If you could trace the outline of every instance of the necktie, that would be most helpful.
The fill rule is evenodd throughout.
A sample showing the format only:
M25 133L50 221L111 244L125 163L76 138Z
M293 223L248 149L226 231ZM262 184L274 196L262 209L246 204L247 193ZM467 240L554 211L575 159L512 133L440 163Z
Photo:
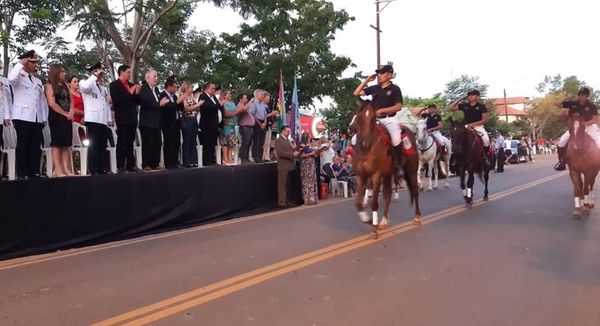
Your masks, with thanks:
M33 83L33 79L31 75L28 75L30 81Z

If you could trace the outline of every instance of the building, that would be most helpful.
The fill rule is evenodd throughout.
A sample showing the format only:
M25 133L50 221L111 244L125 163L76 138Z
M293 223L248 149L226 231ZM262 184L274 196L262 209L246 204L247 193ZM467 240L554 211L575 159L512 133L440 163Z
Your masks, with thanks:
M495 99L493 102L497 115L500 121L505 121L511 123L526 117L528 113L526 113L529 97L507 97L506 99L502 98Z

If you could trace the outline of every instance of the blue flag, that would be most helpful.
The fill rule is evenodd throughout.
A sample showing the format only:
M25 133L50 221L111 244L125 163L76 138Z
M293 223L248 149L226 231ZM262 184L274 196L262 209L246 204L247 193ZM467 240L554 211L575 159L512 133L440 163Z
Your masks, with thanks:
M294 75L294 83L291 103L290 120L291 137L298 145L300 140L301 134L301 128L299 110L299 106L298 93L296 77Z

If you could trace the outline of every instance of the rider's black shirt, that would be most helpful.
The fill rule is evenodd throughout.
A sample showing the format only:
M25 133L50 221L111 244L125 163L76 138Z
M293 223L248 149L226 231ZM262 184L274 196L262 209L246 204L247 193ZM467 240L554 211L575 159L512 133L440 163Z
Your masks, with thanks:
M569 109L569 116L573 115L574 113L578 113L582 117L583 121L588 121L592 120L593 116L597 116L598 114L597 108L594 104L589 101L582 105L577 101L568 100L561 103L563 107Z
M426 128L429 129L435 128L439 126L439 124L442 120L441 116L438 114L433 115L429 114L426 117Z
M479 102L478 102L472 107L469 102L465 102L458 105L458 109L464 113L464 123L468 124L480 121L482 120L482 114L487 112L487 109L485 105Z
M391 107L399 103L403 103L403 97L400 88L396 85L390 83L387 87L383 88L379 85L375 85L365 88L364 91L365 95L372 95L373 99L372 98L373 107L376 109ZM393 116L394 114L389 115Z

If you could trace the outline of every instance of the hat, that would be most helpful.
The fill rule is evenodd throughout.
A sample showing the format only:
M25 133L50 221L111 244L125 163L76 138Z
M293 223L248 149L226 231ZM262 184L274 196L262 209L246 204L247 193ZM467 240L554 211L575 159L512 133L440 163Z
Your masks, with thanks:
M475 95L480 96L480 92L478 90L474 89L470 90L467 94L468 95Z
M379 74L380 73L386 73L388 72L393 73L394 71L393 67L390 65L383 65L379 67L375 72Z
M104 68L101 62L98 62L88 68L88 72L92 72L98 69L104 69Z
M38 61L37 56L34 50L30 50L22 54L17 57L19 59L23 59L27 58L29 62L36 62Z
M437 108L436 104L430 104L425 107L429 109L430 108Z

